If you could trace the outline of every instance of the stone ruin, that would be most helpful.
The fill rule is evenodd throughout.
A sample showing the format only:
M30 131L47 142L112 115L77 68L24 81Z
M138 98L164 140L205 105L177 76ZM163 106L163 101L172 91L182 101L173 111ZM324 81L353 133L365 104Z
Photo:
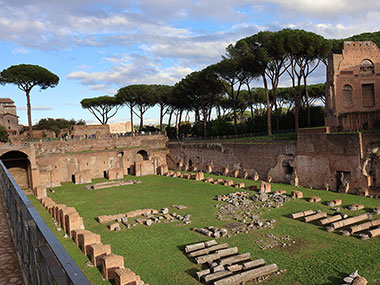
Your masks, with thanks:
M103 189L107 188L123 186L128 185L139 184L142 182L139 180L129 180L125 181L124 180L120 181L110 181L97 183L85 186L84 188L87 190L92 190Z
M271 233L265 234L265 238L261 238L256 240L255 243L259 244L259 248L262 250L271 249L277 247L283 247L281 248L288 247L293 245L297 242L289 236L287 235L282 237L278 237Z
M214 238L218 238L227 236L228 232L227 229L223 228L219 228L212 226L205 228L193 228L192 230L202 234L206 236Z
M114 231L120 231L122 224L127 230L138 225L143 225L150 226L157 223L166 223L180 221L187 225L191 224L191 215L189 214L183 216L174 212L170 214L168 208L164 208L159 211L154 209L146 209L131 211L125 213L113 215L98 216L97 220L101 224L107 224L111 222L108 226L109 230ZM181 205L172 205L173 208L181 209L185 209L188 207Z
M236 222L225 225L233 234L246 233L253 230L265 228L273 228L276 221L274 219L270 220L262 221L259 217L260 214L265 211L271 211L272 208L278 208L285 204L283 203L291 199L287 195L276 193L270 194L262 193L256 194L251 197L248 192L237 192L223 195L218 195L216 198L217 201L225 202L225 204L217 204L218 211L216 217L219 220L234 220Z
M196 272L197 279L201 282L207 284L221 285L240 284L250 281L262 281L268 278L272 274L279 274L286 271L284 270L278 270L277 264L272 264L266 265L265 259L260 259L252 260L249 252L241 254L238 253L238 247L229 247L227 243L219 244L214 240L202 242L185 246L185 254L197 264L207 264L208 268Z
M66 238L70 237L83 253L84 255L88 256L91 261L86 264L89 266L100 266L102 277L107 280L111 280L114 279L116 285L121 285L132 284L141 285L145 284L141 279L141 278L128 268L124 268L124 257L112 253L110 245L102 243L100 235L85 229L82 217L78 213L74 207L68 207L63 204L56 204L50 197L46 197L39 200L55 221L54 225L58 226L57 231L64 231L65 233L64 237Z
M372 215L368 213L356 216L349 217L345 214L340 213L336 213L333 215L328 217L327 213L320 211L307 210L307 211L300 212L294 213L290 215L291 218L296 219L302 218L303 221L308 223L311 222L317 222L317 224L321 226L325 226L326 231L331 232L339 230L340 234L344 236L356 235L363 240L366 240L375 237L380 236L380 219L372 220Z

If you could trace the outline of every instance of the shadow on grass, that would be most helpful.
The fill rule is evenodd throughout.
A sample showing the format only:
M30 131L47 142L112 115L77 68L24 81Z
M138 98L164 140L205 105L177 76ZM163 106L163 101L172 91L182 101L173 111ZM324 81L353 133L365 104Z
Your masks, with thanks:
M351 273L340 272L338 270L336 276L330 277L328 278L329 282L327 283L322 284L324 285L335 285L342 284L344 283L343 278L344 278L350 274Z

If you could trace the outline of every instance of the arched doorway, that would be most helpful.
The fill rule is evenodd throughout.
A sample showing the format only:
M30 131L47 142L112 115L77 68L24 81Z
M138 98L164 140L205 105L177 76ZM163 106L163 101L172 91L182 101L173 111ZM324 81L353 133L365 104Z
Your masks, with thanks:
M138 161L145 160L149 160L149 156L147 152L145 150L141 150L137 152L136 159Z
M15 180L22 190L31 189L31 171L30 162L27 155L25 153L18 151L11 151L2 155L0 158Z

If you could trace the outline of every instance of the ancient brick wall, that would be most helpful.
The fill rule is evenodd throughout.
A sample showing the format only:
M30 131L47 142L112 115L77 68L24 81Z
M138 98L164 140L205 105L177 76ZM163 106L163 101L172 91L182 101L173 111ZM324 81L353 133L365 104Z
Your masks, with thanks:
M326 114L325 123L333 129L342 128L345 130L355 130L367 127L371 128L376 120L380 120L380 50L375 43L368 41L364 42L345 42L342 54L335 54L330 56L327 71L326 96Z
M58 186L62 182L72 181L77 176L81 174L95 178L102 178L111 169L123 169L124 174L135 174L135 162L142 160L141 151L145 154L144 159L150 160L153 167L153 172L155 172L159 166L166 163L166 155L168 151L166 147L167 137L163 135L154 135L150 136L144 136L117 138L89 139L85 140L67 140L15 145L4 144L0 148L0 156L14 150L18 150L26 155L31 164L31 176L33 188L39 186L47 187ZM20 179L20 183L24 183L26 179ZM148 173L152 173L151 169Z
M191 164L199 169L204 169L208 163L214 164L214 168L220 168L228 166L231 169L237 168L246 169L253 169L257 171L261 179L266 179L269 170L277 165L277 157L280 155L295 155L295 142L269 143L173 143L168 144L170 153L178 159L188 163L191 159Z

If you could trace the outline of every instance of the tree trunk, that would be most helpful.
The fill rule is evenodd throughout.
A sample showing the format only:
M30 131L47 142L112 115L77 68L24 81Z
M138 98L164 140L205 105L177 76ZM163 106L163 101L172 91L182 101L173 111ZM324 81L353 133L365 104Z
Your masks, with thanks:
M160 109L160 130L162 133L162 128L163 114L163 107L161 104Z
M203 112L203 128L204 138L208 137L207 136L207 110L204 109Z
M143 112L140 108L140 131L139 129L140 133L143 128Z
M267 108L267 120L268 136L272 136L271 116L271 108L269 94L268 86L267 81L265 74L262 75L264 84L266 98Z
M131 131L133 135L134 132L133 117L133 105L130 105L130 109L131 119Z
M171 125L172 115L174 111L174 109L171 109L169 116L168 123L168 127L172 126Z
M30 90L28 90L26 91L27 103L27 112L28 120L29 130L29 134L30 138L33 138L33 130L32 125L31 112L30 95Z
M310 127L311 127L311 116L310 109L309 98L309 94L307 88L307 79L305 75L304 77L304 81L305 95L306 99L307 115L307 126Z
M237 127L237 120L236 107L236 103L234 99L233 102L233 108L234 124L234 132L236 136L238 134Z

